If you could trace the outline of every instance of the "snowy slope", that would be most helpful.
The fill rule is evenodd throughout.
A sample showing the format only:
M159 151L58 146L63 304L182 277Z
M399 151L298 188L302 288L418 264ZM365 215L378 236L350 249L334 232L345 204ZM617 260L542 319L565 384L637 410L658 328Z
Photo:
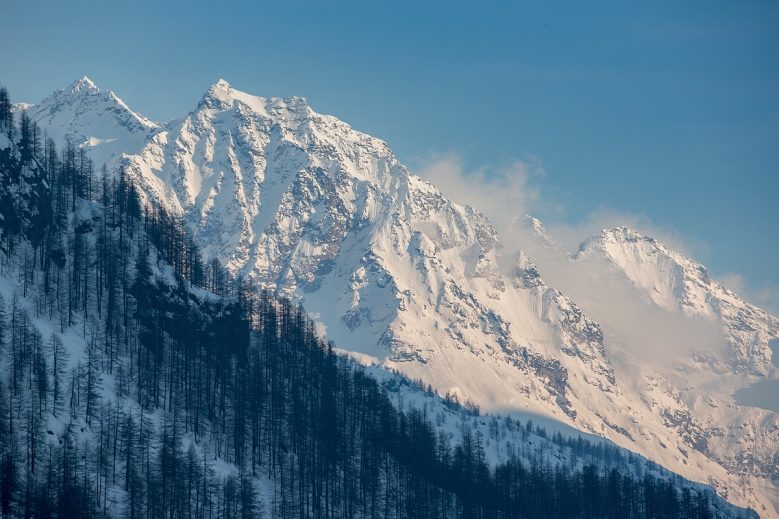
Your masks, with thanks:
M717 415L709 421L692 411L705 396L699 391L690 396L671 384L662 363L636 366L634 353L657 357L644 348L629 348L637 335L622 335L601 328L597 294L572 291L562 275L552 283L568 295L546 285L545 257L560 257L578 267L565 275L601 279L585 269L587 253L574 260L550 237L518 243L527 253L516 250L514 240L504 244L486 218L473 208L460 206L443 197L437 188L408 173L384 142L358 132L337 119L313 112L302 98L266 99L239 92L222 80L210 88L193 112L161 128L128 110L108 112L100 102L90 107L80 100L90 84L58 92L57 126L82 135L122 136L102 146L127 144L126 155L113 163L126 165L149 203L161 204L184 217L208 257L218 257L233 273L253 277L264 286L301 299L339 346L430 384L442 394L448 392L490 411L531 415L610 438L693 479L711 483L737 504L770 507L766 493L749 474L766 472L733 470L731 455L710 449L712 435L728 428L732 416ZM743 370L756 373L766 364L764 349L741 348ZM635 290L612 274L597 292L613 288L616 294ZM718 333L696 323L683 330L695 337L716 337ZM669 306L677 285L659 285L651 279ZM770 421L770 416L743 409L740 416ZM643 263L647 270L667 267L662 263ZM624 273L636 262L623 261ZM748 433L734 431L735 442ZM39 111L33 117L44 127ZM713 305L707 315L719 315ZM579 296L588 304L580 309Z
M775 377L779 372L771 362L770 340L779 337L779 320L742 300L730 290L710 277L702 265L669 249L655 240L624 227L605 231L584 242L573 260L591 272L599 265L608 265L627 278L647 306L659 308L678 319L694 324L712 323L720 332L715 343L694 345L686 351L686 358L673 363L660 361L664 374L682 390L681 396L698 419L711 421L705 428L710 436L710 449L731 471L757 473L775 480L779 474L776 457L779 440L779 418L776 414L752 408L734 407L732 395L739 388L767 377ZM722 436L715 433L724 425L730 426L729 434Z
M157 124L134 112L112 92L101 91L88 77L83 77L64 89L58 90L36 105L19 104L16 109L25 109L30 118L46 129L48 135L60 146L66 137L73 139L76 145L87 149L92 159L98 167L125 153L137 153L150 133L159 128Z

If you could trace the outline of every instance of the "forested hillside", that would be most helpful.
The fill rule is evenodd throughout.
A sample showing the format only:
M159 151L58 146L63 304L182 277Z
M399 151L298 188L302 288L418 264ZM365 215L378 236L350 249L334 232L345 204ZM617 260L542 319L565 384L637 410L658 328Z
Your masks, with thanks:
M508 418L482 417L452 400L431 394L398 376L363 367L334 352L334 345L321 338L302 308L260 289L250 280L232 279L216 260L205 262L181 222L159 209L143 206L123 170L96 169L85 152L71 141L56 144L21 112L16 125L7 92L0 88L0 489L0 511L3 517L249 518L254 517L422 517L653 517L686 518L755 516L728 505L709 489L688 482L618 448L561 437Z

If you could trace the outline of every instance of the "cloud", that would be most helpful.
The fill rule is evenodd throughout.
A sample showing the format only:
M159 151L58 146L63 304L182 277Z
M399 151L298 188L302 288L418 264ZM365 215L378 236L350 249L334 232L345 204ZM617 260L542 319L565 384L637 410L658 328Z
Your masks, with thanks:
M526 155L523 159L513 158L505 161L496 167L487 166L471 171L466 170L462 156L454 150L444 153L435 153L411 161L412 171L438 187L444 195L461 205L470 205L486 215L494 226L505 239L512 235L511 229L516 218L526 214L536 215L540 213L551 215L552 221L543 222L552 236L570 252L576 252L581 242L605 229L626 226L656 239L675 251L699 261L705 260L709 253L708 245L683 234L673 227L656 225L645 215L626 212L604 206L599 207L585 218L573 224L565 221L565 207L555 200L543 196L540 185L545 173L540 156Z
M537 247L515 223L517 218L525 214L542 214L547 221L543 222L549 234L571 253L576 253L581 242L605 229L626 226L658 240L669 248L704 264L711 252L708 244L684 234L673 226L657 224L647 216L602 205L577 222L566 221L566 208L556 200L545 197L541 187L545 174L541 158L531 156L507 160L496 166L487 166L468 171L462 156L454 150L444 153L434 153L411 162L411 170L438 187L445 196L462 205L470 205L485 214L499 233L508 251L521 247L533 258L540 261L539 270L546 282L570 296L592 317L603 326L609 344L628 348L639 358L652 352L660 352L668 358L681 358L691 349L702 351L719 351L722 343L719 326L712 322L688 319L652 304L648 296L637 291L627 279L606 272L590 271L586 275L575 265L551 250ZM779 288L768 284L752 289L741 274L731 273L718 279L741 297L775 315L779 314Z
M472 206L484 214L499 231L508 224L517 216L532 212L541 203L548 203L541 198L539 182L545 175L540 158L529 155L522 159L514 158L504 161L497 166L484 166L474 171L467 171L461 155L453 150L445 153L432 153L427 157L411 160L411 168L414 173L438 187L444 195L459 204Z

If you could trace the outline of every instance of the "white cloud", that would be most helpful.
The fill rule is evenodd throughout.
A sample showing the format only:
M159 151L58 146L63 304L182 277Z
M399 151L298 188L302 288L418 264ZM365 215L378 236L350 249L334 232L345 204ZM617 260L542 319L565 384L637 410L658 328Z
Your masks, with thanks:
M560 203L542 196L539 183L545 174L540 157L527 155L524 159L513 158L496 167L482 167L473 171L467 171L461 155L454 151L436 153L412 161L412 170L422 178L436 185L445 196L462 205L470 205L486 215L502 235L507 238L513 221L525 214L535 215L540 212L557 216L554 222L543 221L550 234L572 253L578 251L579 244L587 238L604 230L625 225L658 240L673 250L699 261L704 261L710 251L707 245L681 233L673 227L655 225L646 215L635 214L601 206L583 219L573 224L563 222L565 209Z
M515 158L505 161L497 167L482 167L473 171L467 171L462 158L457 152L452 151L444 153L432 153L428 157L412 160L412 172L429 181L440 189L444 195L461 205L470 205L486 215L499 231L517 216L532 212L541 203L549 203L541 198L538 182L545 174L538 157L528 156L523 160Z
M704 264L711 253L708 244L684 234L673 226L656 224L648 216L601 206L579 221L571 223L565 221L565 206L542 195L540 184L545 175L541 159L530 155L505 161L495 168L485 166L475 170L467 170L462 156L456 150L443 153L435 153L411 161L412 172L436 185L445 196L462 205L470 205L485 214L500 234L507 248L512 249L511 239L521 239L513 224L516 218L526 214L539 214L551 215L551 221L543 221L550 235L572 253L576 253L581 242L605 229L626 226L658 240L672 250ZM740 274L730 273L719 277L720 281L745 300L775 315L779 315L779 287L769 283L756 287L748 283Z

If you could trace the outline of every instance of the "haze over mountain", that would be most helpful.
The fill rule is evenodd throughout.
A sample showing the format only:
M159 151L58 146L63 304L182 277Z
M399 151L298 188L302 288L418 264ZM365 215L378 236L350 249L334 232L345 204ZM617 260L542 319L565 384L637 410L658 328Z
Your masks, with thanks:
M262 98L235 90L224 80L213 85L191 112L166 124L152 123L125 105L84 78L26 111L57 140L69 136L114 171L123 166L149 204L158 204L183 218L207 258L217 258L232 272L304 303L330 339L360 358L423 380L441 393L450 393L490 411L529 415L608 438L694 480L708 482L731 501L775 517L779 496L771 481L779 478L775 455L779 432L779 414L735 405L732 395L739 388L777 375L768 342L779 337L779 321L711 279L701 265L628 228L608 229L584 242L572 257L531 217L518 218L510 236L501 236L478 209L453 203L434 186L409 173L383 141L358 132L336 118L315 113L303 98Z

